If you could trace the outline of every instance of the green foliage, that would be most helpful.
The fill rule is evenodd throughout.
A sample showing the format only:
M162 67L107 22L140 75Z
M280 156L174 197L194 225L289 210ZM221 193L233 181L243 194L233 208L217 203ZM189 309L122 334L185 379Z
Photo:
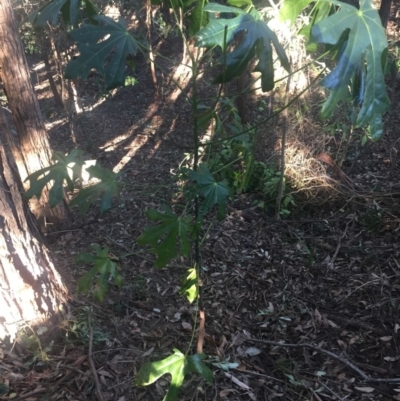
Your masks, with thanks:
M120 184L118 181L119 174L107 169L104 169L98 165L87 167L87 171L91 178L96 178L102 181L79 191L79 194L71 201L70 205L73 206L77 205L81 214L85 213L91 204L95 203L99 197L101 198L100 205L101 214L111 209L113 195L116 195L119 200L119 190Z
M281 172L276 170L272 166L268 167L263 163L258 162L258 167L261 167L263 171L261 180L262 184L260 189L266 198L265 200L267 204L271 203L275 204L276 199L278 195ZM288 193L288 188L286 183L286 179L284 177L283 186L283 194L280 213L283 217L287 217L290 213L291 206L295 205L293 197ZM262 206L261 204L258 206Z
M1 383L0 384L0 396L5 396L9 391L10 390L5 384Z
M38 10L34 20L34 25L37 27L44 27L48 22L56 26L60 12L65 23L70 24L74 27L78 26L81 3L84 3L85 12L90 19L98 13L97 6L90 0L52 0Z
M140 245L150 244L157 256L156 267L160 268L166 265L169 260L178 256L176 245L179 238L180 244L180 254L187 257L189 255L191 236L193 232L193 228L190 224L192 218L189 216L183 217L179 217L174 214L168 206L164 206L165 214L153 209L146 210L146 215L149 220L162 223L157 226L146 226L144 232L137 240Z
M285 0L281 8L280 9L280 13L279 17L281 21L285 21L289 20L291 25L293 25L296 19L304 8L310 4L311 0Z
M95 16L94 19L99 24L95 25L90 25L86 24L81 28L70 33L71 37L77 44L80 54L76 59L71 61L67 66L65 72L65 78L69 79L80 78L86 78L92 69L97 70L100 74L104 76L106 90L112 89L118 86L124 86L125 82L125 61L129 55L134 56L140 45L132 35L127 31L123 19L117 22L110 18L103 16Z
M30 180L30 189L24 194L28 198L35 196L40 199L43 188L48 184L52 182L52 187L49 192L49 203L52 208L63 200L64 194L64 181L66 181L68 188L72 191L74 187L72 179L70 178L82 162L80 158L82 151L74 148L69 154L65 155L59 152L55 152L52 159L55 163L28 176L25 181Z
M190 13L189 18L189 34L193 37L200 29L206 25L208 21L207 14L204 9L204 6L209 2L206 0L198 0L195 4ZM188 0L190 1L186 1L186 4L191 4L193 0Z
M190 355L184 355L178 350L174 348L174 354L160 361L153 362L144 364L139 371L135 380L135 385L140 386L146 386L152 384L165 374L171 374L171 383L167 393L163 400L164 401L176 401L185 376L190 373L198 373L204 377L209 383L213 383L213 373L208 367L204 365L202 361L206 356L202 354Z
M217 204L219 209L218 212L218 219L224 219L226 212L227 199L230 193L227 181L225 179L219 182L217 182L205 164L200 164L197 171L189 170L189 177L197 182L197 187L198 191L204 198L200 211L200 216L201 216L210 211L213 206Z
M80 253L75 257L75 261L78 262L88 264L93 264L93 267L78 280L77 292L88 294L92 282L95 278L96 275L98 275L95 287L93 291L94 299L99 302L103 301L108 289L109 278L113 279L114 283L119 287L122 285L123 277L117 272L117 265L109 256L109 250L107 246L102 250L98 244L92 244L91 247L94 253Z
M224 141L217 149L211 152L206 163L208 168L212 171L215 171L214 176L218 179L225 179L234 192L238 194L256 189L257 185L254 175L255 160L254 153L254 145L251 134L243 134L229 140Z
M49 360L48 353L52 351L54 345L54 341L50 341L50 342L47 346L43 346L40 337L44 333L48 332L48 328L45 326L41 326L35 329L36 333L30 326L23 329L20 333L20 338L21 344L24 348L29 350L33 356L32 360L27 363L31 363L35 361L44 361Z
M73 311L68 320L64 321L62 325L62 328L65 332L66 341L71 344L78 345L82 344L86 346L88 345L90 336L90 330L88 322L88 314L91 313L88 307L81 307L73 310ZM91 323L93 336L92 339L94 346L102 345L111 338L109 332L104 332L104 328L97 324L96 319L92 317Z
M312 27L310 40L316 43L324 43L330 45L335 45L342 39L342 44L337 54L337 65L323 80L321 84L332 91L324 103L321 114L324 119L332 115L338 103L348 98L348 89L351 79L363 74L363 84L359 85L358 98L361 105L355 127L361 127L370 124L371 137L374 141L379 139L383 131L382 114L389 109L389 100L386 94L383 67L386 63L387 51L387 42L385 32L381 24L380 17L371 0L361 0L359 10L352 6L336 0L319 0L325 3L332 3L340 7L338 11L321 20ZM288 8L283 7L282 18L293 18L294 11L299 12L299 6L293 7L293 0L286 0ZM300 2L304 6L306 1Z
M273 44L277 54L284 68L290 72L290 65L284 49L280 44L274 32L269 28L265 22L258 18L257 13L249 14L238 8L225 6L214 3L209 3L203 10L212 13L232 13L237 16L230 19L220 18L218 19L214 18L210 19L208 25L196 34L196 45L199 47L207 47L220 46L225 54L227 50L227 46L233 42L238 33L243 32L243 38L233 51L226 54L225 65L225 71L216 78L214 83L223 83L231 81L235 77L240 76L245 69L248 62L255 56L260 60L254 70L262 73L261 81L262 91L268 91L274 88L274 75L273 56L271 42Z

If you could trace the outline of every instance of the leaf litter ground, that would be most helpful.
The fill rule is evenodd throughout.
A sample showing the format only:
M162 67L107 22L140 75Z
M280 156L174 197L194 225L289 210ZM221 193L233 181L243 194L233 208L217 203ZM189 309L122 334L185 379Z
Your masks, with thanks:
M344 164L343 170L356 186L356 191L341 190L342 195L315 208L315 202L303 205L287 220L277 220L253 204L255 194L240 195L228 207L227 216L221 223L209 218L214 224L206 236L202 252L206 317L205 353L213 358L215 383L210 385L197 375L187 376L179 400L362 400L400 400L400 384L384 380L400 377L399 322L400 289L399 203L398 111L398 98L394 109L386 118L386 132L381 142L365 146L355 162ZM137 85L119 90L112 98L77 117L78 142L89 158L98 159L104 167L122 169L123 190L121 202L103 217L93 208L85 217L76 216L74 229L50 239L57 266L71 291L71 312L64 328L64 340L53 345L43 344L49 359L42 361L34 356L39 347L27 330L26 339L1 355L1 374L17 400L61 399L78 400L161 400L169 383L168 376L147 388L133 387L133 381L138 370L145 362L166 358L176 347L185 353L196 323L196 309L178 294L181 280L193 263L180 258L159 271L154 268L155 256L135 243L147 223L144 213L147 208L160 208L163 203L180 205L170 176L191 145L190 108L181 96L173 100L176 92L165 86L161 99L155 100L149 72L142 59ZM73 262L76 253L89 251L91 242L108 247L125 280L121 290L112 287L103 304L95 304L90 297L75 297L76 281L88 268ZM65 122L55 123L60 116L54 112L50 132L55 150L68 150L69 135ZM89 103L94 98L89 82L81 87L81 97ZM358 196L361 191L369 192L372 187L377 191L367 196ZM292 343L292 347L281 347L271 343ZM98 372L96 381L90 366L92 362ZM49 99L43 99L42 110L49 106ZM319 349L336 354L336 358Z

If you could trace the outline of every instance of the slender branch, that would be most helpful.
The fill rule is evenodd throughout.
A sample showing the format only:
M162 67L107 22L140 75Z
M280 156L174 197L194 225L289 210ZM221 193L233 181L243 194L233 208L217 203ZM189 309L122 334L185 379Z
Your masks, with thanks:
M258 343L266 345L271 345L279 347L292 348L307 348L324 354L344 364L359 375L364 381L374 383L400 383L400 378L389 378L385 379L379 378L372 378L354 364L346 359L329 351L313 345L308 343L296 344L290 344L272 341L267 340L251 339L246 339L245 342L249 342Z
M282 137L281 146L281 153L280 177L278 191L278 195L276 201L276 219L280 219L281 204L283 193L284 186L285 164L285 159L286 141L289 124L288 110L289 96L290 87L292 75L289 71L289 74L286 87L284 105L285 103L285 108L283 111L283 120L284 120ZM293 63L290 59L290 65Z
M93 343L93 331L91 323L91 314L89 311L88 315L89 337L89 344L88 359L89 363L95 383L96 394L98 399L98 401L105 401L105 400L102 393L101 388L98 377L97 372L92 355Z

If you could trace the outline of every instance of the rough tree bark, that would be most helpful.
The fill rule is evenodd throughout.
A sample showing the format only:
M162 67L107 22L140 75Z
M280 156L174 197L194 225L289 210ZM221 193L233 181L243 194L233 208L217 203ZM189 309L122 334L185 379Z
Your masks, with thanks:
M18 136L19 142L18 147L20 154L14 155L22 182L30 174L49 165L51 158L51 150L43 119L30 77L28 66L11 6L10 0L0 0L0 76L3 84ZM62 230L68 228L70 224L69 212L65 202L51 209L48 205L48 194L49 188L43 190L41 201L34 199L30 202L31 209L38 221L40 227L43 232Z
M44 245L34 217L29 210L21 195L18 183L18 178L10 167L2 144L0 142L0 306L0 340L8 335L14 337L20 325L24 323L54 325L63 317L62 311L67 299L67 292L52 262L47 249Z

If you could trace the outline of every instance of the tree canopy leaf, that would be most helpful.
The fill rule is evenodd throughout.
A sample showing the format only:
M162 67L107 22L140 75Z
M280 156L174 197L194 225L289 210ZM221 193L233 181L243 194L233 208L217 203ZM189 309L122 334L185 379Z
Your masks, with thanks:
M64 21L75 27L78 25L81 2L80 0L53 0L40 8L36 14L34 25L37 27L42 27L48 22L56 26L60 12ZM89 17L92 17L98 13L97 7L95 5L91 0L84 0L83 2L86 13Z
M365 74L362 78L363 84L360 88L364 91L356 95L361 105L355 124L357 128L369 124L373 141L379 139L383 131L382 114L389 109L389 100L387 96L383 68L387 52L387 39L378 12L374 7L371 0L360 0L360 10L353 6L337 0L319 0L320 3L331 3L339 7L335 13L327 15L311 27L311 41L331 45L340 45L336 58L337 63L335 68L322 80L321 84L331 90L329 97L324 103L321 113L323 118L331 117L338 103L348 97L349 88L354 80L359 80L358 74ZM311 0L296 1L292 0L286 0L281 12L281 18L293 21L294 15L311 2Z
M216 78L214 83L225 83L242 74L250 60L256 56L259 60L255 70L261 72L261 82L263 91L268 91L274 88L274 76L273 59L271 41L274 46L277 54L284 68L290 72L290 65L284 49L280 44L274 32L268 27L266 23L252 14L248 14L239 8L226 6L214 3L209 3L203 10L212 13L232 13L236 15L234 18L227 19L223 18L210 18L209 23L196 34L196 45L199 47L207 47L220 46L225 53L228 45L232 43L239 32L243 33L240 43L235 46L234 50L226 54L226 66L225 71Z
M112 89L118 86L124 86L125 82L125 63L126 59L129 55L134 56L138 50L139 44L133 36L127 31L123 20L116 22L111 18L103 16L95 16L94 19L99 23L95 25L84 24L81 29L73 30L70 34L71 38L76 41L80 55L68 64L65 71L65 78L69 79L78 78L86 78L92 69L97 70L105 79L105 86L107 90Z

